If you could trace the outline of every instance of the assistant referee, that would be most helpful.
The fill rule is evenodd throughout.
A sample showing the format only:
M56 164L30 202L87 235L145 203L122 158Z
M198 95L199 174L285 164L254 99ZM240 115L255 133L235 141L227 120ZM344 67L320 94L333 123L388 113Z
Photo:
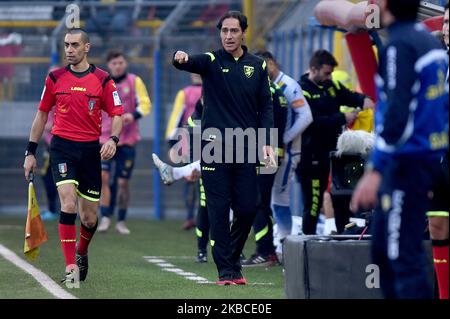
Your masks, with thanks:
M61 282L68 283L86 279L88 268L88 245L95 232L97 225L97 215L101 186L101 160L108 160L114 156L122 126L121 116L123 109L115 84L106 72L87 62L87 57L90 47L89 36L81 29L70 29L64 37L65 53L68 65L52 72L47 76L39 107L32 126L24 163L25 176L28 181L30 172L36 169L35 153L50 111L55 108L54 124L51 132L53 136L50 148L51 168L61 202L61 210L58 228L67 271ZM101 113L103 109L112 119L112 136L101 148L99 142L102 120ZM77 237L75 223L78 206L81 222L79 242L75 243Z

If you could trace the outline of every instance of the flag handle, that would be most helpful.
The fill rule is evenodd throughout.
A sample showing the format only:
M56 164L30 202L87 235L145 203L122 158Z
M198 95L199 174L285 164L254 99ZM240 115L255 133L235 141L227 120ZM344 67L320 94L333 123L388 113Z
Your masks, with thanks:
M29 182L33 182L34 178L34 176L33 172L30 171L29 176Z

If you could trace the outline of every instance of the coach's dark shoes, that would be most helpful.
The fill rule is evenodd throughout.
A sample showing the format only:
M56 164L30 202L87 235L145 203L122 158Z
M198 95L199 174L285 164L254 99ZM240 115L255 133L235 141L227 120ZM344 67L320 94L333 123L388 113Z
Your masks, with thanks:
M241 272L238 273L237 272L232 280L235 285L246 285L247 283L247 281L243 276Z
M216 284L220 286L235 285L234 281L233 280L233 276L221 276L217 282L216 280Z
M76 256L76 262L79 269L79 277L80 281L84 281L86 279L88 272L88 255L81 255L77 253Z
M226 276L220 277L218 281L215 283L218 285L223 285L221 286L228 285L246 285L247 283L247 281L243 276L241 272L237 272L239 273L236 273L232 276Z
M207 253L205 252L199 251L197 256L196 261L198 263L207 263Z

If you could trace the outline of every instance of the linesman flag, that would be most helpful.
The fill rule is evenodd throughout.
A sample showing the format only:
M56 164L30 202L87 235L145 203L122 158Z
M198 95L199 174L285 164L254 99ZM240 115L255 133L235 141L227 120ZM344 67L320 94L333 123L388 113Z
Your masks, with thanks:
M31 172L30 176L30 180L28 190L28 208L27 219L26 223L25 232L24 253L27 258L33 261L36 259L39 253L39 246L48 240L48 236L43 223L40 216L40 213L35 193L33 182L33 175Z

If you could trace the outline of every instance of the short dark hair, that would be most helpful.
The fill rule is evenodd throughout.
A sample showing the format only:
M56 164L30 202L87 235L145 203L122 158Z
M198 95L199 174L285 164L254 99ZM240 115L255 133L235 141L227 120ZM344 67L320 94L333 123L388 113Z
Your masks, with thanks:
M272 61L276 62L276 60L272 53L268 51L264 50L261 50L257 51L253 54L264 59L272 60Z
M309 64L310 68L315 67L313 68L319 69L324 65L329 65L333 67L339 66L338 65L338 63L333 55L329 52L325 50L321 49L314 52Z
M244 32L245 32L248 27L247 17L239 11L229 11L223 15L219 20L216 27L220 30L221 30L222 26L224 20L229 18L233 18L238 20L241 28L243 33Z
M271 52L263 50L261 50L255 52L254 55L259 57L265 60L269 60L273 62L279 69L280 67L280 66L275 58Z
M420 0L387 0L387 6L389 10L396 19L401 20L416 20L418 13L420 5Z
M119 57L123 57L125 60L126 58L125 54L121 51L116 49L111 49L113 50L108 51L106 59L106 62L110 62L111 60Z
M73 28L68 30L67 30L66 34L81 34L81 40L85 43L89 43L90 41L89 36L86 31L81 28Z

